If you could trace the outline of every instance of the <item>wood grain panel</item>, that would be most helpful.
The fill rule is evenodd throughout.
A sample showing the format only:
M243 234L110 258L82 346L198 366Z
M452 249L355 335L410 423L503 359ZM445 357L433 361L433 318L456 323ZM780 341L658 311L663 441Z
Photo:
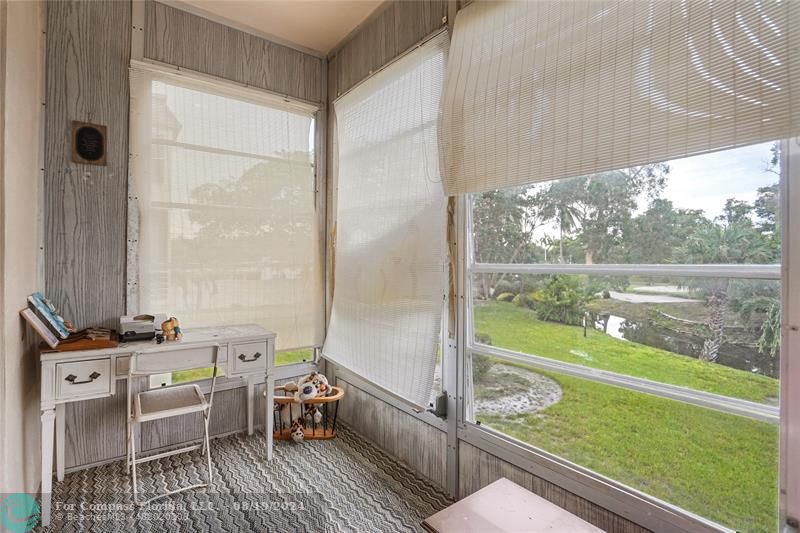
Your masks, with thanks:
M120 315L124 315L128 141L128 65L130 54L131 9L129 2L90 2L64 1L46 3L47 46L46 51L47 87L44 190L45 214L45 291L64 315L80 328L92 325L115 327ZM107 147L107 166L81 165L70 162L70 127L73 120L102 124L108 126Z
M333 70L332 75L334 82L328 87L330 99L334 99L344 93L374 72L394 59L423 39L444 25L443 18L447 13L447 0L421 0L412 2L396 0L373 15L355 32L329 57L329 70Z
M339 408L339 418L363 436L387 452L405 463L418 473L442 488L446 488L446 433L407 414L338 377L336 384L346 390L346 394Z
M145 46L145 57L155 60L275 92L311 102L323 103L323 60L319 58L158 2L148 1L146 7Z
M105 398L68 403L65 407L66 432L65 461L66 469L116 458L124 458L126 451L126 422L127 382L121 379L117 384L116 395ZM134 384L139 388L142 383Z
M509 479L594 525L612 533L645 533L650 531L642 527L562 488L463 441L459 442L459 491L462 498L467 496L502 477Z

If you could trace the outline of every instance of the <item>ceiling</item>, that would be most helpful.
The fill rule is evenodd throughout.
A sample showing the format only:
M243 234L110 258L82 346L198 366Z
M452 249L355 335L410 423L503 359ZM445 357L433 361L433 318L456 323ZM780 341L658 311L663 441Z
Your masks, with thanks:
M187 7L200 14L205 13L222 22L230 22L241 28L254 30L259 33L324 54L329 52L371 13L381 4L383 0L179 0L171 3L177 7Z

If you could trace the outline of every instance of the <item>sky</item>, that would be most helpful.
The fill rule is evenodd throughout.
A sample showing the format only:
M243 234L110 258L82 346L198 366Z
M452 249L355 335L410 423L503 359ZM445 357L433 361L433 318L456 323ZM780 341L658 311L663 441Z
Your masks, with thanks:
M726 199L733 197L752 203L756 197L758 188L769 185L778 181L778 177L773 173L766 171L771 156L770 152L771 142L670 161L670 172L667 179L667 185L661 196L672 201L676 208L701 209L705 211L707 217L712 218L721 214Z
M672 200L674 208L693 209L703 210L707 218L712 219L722 214L725 201L729 198L734 198L752 203L757 198L757 189L777 182L779 177L766 170L771 157L770 148L773 143L765 143L669 161L670 171L667 176L665 188L660 197ZM538 227L534 232L534 239L538 240L548 235L552 238L558 238L558 225L553 223ZM642 194L636 214L647 210L649 200Z

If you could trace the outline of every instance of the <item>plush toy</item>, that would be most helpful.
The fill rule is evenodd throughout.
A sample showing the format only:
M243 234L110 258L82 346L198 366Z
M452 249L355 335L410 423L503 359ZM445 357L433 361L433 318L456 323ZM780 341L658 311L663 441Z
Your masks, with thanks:
M318 397L331 395L333 390L325 376L315 372L303 377L297 382L288 382L282 386L284 391L294 397L294 402L301 404L308 400ZM316 405L312 404L305 405L303 411L303 417L293 420L289 420L289 409L282 405L276 403L275 408L280 411L281 417L286 425L291 424L291 436L296 443L304 440L304 419L312 420L318 425L322 420L322 414Z
M304 426L303 422L301 418L297 418L291 425L291 437L294 442L299 443L304 440Z
M165 321L161 324L161 327L163 334L167 341L181 340L183 335L180 326L178 319L175 317L170 317L169 320Z

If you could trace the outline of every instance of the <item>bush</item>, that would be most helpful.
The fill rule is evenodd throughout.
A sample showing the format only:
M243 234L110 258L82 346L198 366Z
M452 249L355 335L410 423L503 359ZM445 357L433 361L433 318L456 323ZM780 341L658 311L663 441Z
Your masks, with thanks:
M513 283L504 279L497 282L494 286L494 294L499 294L512 293L512 296L518 292L515 288Z
M491 346L492 344L492 340L490 335L486 333L479 333L481 332L475 334L475 342L482 344Z
M585 301L582 295L582 289L579 279L570 276L552 275L541 290L536 292L535 296L538 318L542 320L562 323L572 325L581 325L584 315L584 305Z
M491 359L485 356L474 354L472 357L472 374L474 383L480 383L495 363Z
M541 288L541 282L534 277L528 276L523 276L518 283L519 291L517 292L524 293L532 293Z
M500 294L499 294L496 299L499 302L511 302L515 297L514 293L510 292L504 292Z
M512 303L519 307L524 307L529 309L533 309L535 304L534 300L529 294L525 293L520 293L513 298Z

